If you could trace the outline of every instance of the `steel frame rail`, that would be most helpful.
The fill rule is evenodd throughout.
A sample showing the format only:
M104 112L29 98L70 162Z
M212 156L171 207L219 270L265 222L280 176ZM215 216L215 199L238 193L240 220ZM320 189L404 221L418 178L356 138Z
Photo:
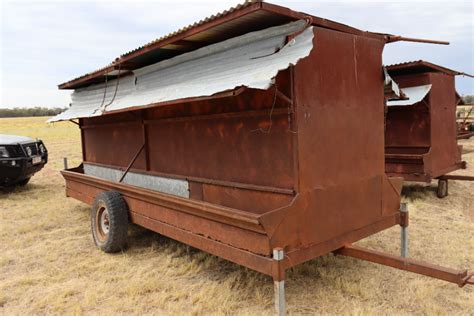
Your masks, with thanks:
M405 258L373 250L366 249L352 245L346 245L346 246L336 251L336 254L347 256L391 267L402 270L411 272L454 283L461 287L465 286L467 284L474 285L474 273L470 273L466 270L457 270L436 265L413 259Z

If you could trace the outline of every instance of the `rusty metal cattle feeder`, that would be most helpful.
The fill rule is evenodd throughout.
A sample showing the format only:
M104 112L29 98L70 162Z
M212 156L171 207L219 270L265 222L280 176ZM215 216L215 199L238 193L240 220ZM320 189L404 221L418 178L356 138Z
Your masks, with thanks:
M457 104L458 108L458 112L459 116L457 116L457 126L458 130L457 139L468 139L474 136L474 104L466 104L462 101Z
M402 225L402 255L407 256L407 238L408 213L400 204L401 178L386 177L384 159L384 124L382 51L386 43L404 39L392 35L363 32L351 27L267 3L249 2L148 44L117 59L110 66L60 85L64 89L74 89L72 107L51 121L79 119L83 150L83 165L63 171L67 195L94 206L93 226L96 243L101 247L114 220L107 215L107 201L113 200L125 207L129 221L191 246L273 277L277 311L284 314L284 289L285 269L331 252L356 257L464 285L472 283L471 274L353 247L352 243L395 225ZM341 125L352 132L342 133Z
M447 174L453 171L466 168L466 162L461 160L462 147L457 144L456 106L460 102L460 98L455 89L455 76L459 75L472 76L421 60L388 66L386 68L390 76L409 97L405 100L396 100L387 102L385 138L385 158L387 174L391 176L401 176L407 181L424 182L429 183L434 179L438 179L438 197L445 197L448 193L448 179L457 180L474 180L474 177L451 175Z

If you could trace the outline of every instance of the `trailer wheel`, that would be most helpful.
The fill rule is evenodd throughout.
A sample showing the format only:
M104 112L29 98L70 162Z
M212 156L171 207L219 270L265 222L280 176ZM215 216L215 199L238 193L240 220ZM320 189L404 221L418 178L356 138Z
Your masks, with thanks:
M443 198L447 196L448 194L448 180L443 179L439 179L438 182L437 194L438 198Z
M118 191L105 191L96 196L91 211L91 228L94 241L97 246L106 253L112 253L120 251L125 248L126 244L128 228L128 208L125 201Z

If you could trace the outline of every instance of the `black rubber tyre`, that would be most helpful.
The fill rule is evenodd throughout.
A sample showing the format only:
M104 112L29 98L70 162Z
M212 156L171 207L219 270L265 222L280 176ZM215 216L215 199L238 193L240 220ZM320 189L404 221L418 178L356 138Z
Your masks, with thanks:
M448 196L448 180L446 180L440 179L439 181L438 179L437 197L439 198L443 198L447 196Z
M91 211L91 228L94 241L97 246L106 253L112 253L121 251L126 247L128 228L128 208L125 201L118 191L105 191L96 196Z
M32 178L30 177L25 179L24 179L18 182L17 184L20 186L26 186L30 180Z

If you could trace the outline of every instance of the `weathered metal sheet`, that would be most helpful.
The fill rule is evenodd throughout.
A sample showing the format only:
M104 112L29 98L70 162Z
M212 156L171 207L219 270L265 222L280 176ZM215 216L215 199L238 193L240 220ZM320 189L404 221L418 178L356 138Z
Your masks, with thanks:
M269 28L261 31L251 33L216 44L164 61L134 71L134 76L129 76L104 83L76 90L72 95L72 105L70 109L49 120L51 122L82 117L91 117L127 108L151 105L173 100L204 96L210 96L220 92L244 86L249 88L262 89L268 89L279 71L286 69L308 55L312 49L313 27L307 27L307 21L298 21L281 26ZM304 31L286 43L287 36Z
M387 101L387 106L399 106L412 105L416 103L420 102L424 99L431 89L432 84L428 84L428 85L409 87L402 88L401 91L405 94L408 99L406 100L393 100Z
M128 184L169 194L189 198L189 185L188 181L143 174L129 171L121 182ZM113 168L94 165L84 163L84 174L91 175L103 179L115 182L119 182L119 181L124 173L124 171Z
M385 78L384 83L384 90L386 98L390 99L395 98L397 98L401 96L400 89L398 85L390 76L387 71L386 67L383 67L384 75Z

